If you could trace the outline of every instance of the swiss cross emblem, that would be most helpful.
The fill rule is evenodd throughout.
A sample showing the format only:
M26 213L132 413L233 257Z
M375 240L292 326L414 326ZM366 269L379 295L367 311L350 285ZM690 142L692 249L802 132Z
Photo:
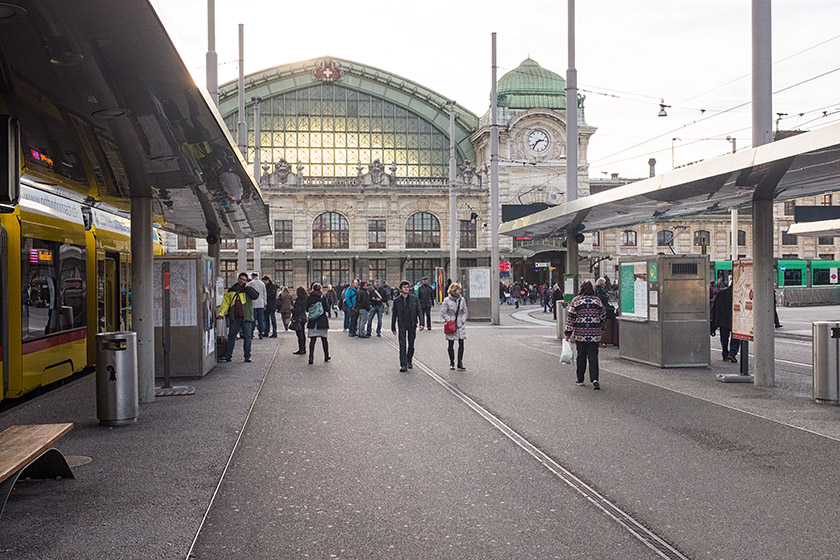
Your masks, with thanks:
M330 82L337 80L341 77L341 72L337 69L330 66L324 66L313 71L313 75L317 78L323 81Z

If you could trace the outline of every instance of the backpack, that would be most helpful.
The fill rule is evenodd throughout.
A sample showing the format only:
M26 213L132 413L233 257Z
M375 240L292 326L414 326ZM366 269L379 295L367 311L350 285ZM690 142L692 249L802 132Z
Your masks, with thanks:
M319 301L309 307L308 312L308 320L315 320L324 314L323 304Z

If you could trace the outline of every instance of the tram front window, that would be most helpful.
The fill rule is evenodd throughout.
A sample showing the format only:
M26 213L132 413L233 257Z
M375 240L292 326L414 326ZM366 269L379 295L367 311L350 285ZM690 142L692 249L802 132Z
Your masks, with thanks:
M85 310L85 269L84 248L73 245L28 238L22 238L22 340L29 340L64 331L85 326L86 322Z

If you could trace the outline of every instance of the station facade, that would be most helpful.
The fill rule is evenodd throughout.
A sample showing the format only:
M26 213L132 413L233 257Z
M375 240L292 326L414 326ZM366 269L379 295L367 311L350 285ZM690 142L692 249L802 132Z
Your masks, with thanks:
M449 98L396 74L344 59L325 57L274 67L245 77L247 161L255 158L255 106L260 112L260 182L274 236L260 240L260 273L270 275L279 285L339 284L356 279L418 282L424 275L433 278L437 267L449 271ZM510 219L566 201L566 112L565 79L528 58L500 78L497 85L500 141L499 184L502 219ZM621 255L646 255L664 252L691 253L708 252L713 260L729 260L730 216L726 214L588 233L579 250L588 263L581 263L581 274L610 274ZM480 116L457 104L455 122L458 268L490 265L489 213L490 109ZM518 239L500 238L501 260L511 262L510 279L525 278L529 282L559 281L566 265L562 239ZM776 257L834 259L837 252L834 238L797 239L785 233L793 218L792 206L830 203L834 194L811 199L776 204ZM589 180L587 149L595 128L586 124L583 95L576 100L579 126L579 196L631 182L617 178ZM247 242L249 271L254 269L254 240L222 240L221 273L231 285L238 270L238 243ZM236 138L239 119L237 82L220 87L220 111L229 130ZM167 235L167 252L206 250L203 240ZM751 258L751 217L741 215L738 240L740 258Z

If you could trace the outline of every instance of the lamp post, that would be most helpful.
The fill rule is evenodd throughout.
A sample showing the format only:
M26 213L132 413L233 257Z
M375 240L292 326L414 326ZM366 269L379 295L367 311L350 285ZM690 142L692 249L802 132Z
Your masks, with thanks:
M450 275L452 282L458 282L457 243L456 235L457 229L456 176L455 128L455 100L450 100L446 103L449 108L450 160L449 161L449 192L450 226L449 230L450 238Z

